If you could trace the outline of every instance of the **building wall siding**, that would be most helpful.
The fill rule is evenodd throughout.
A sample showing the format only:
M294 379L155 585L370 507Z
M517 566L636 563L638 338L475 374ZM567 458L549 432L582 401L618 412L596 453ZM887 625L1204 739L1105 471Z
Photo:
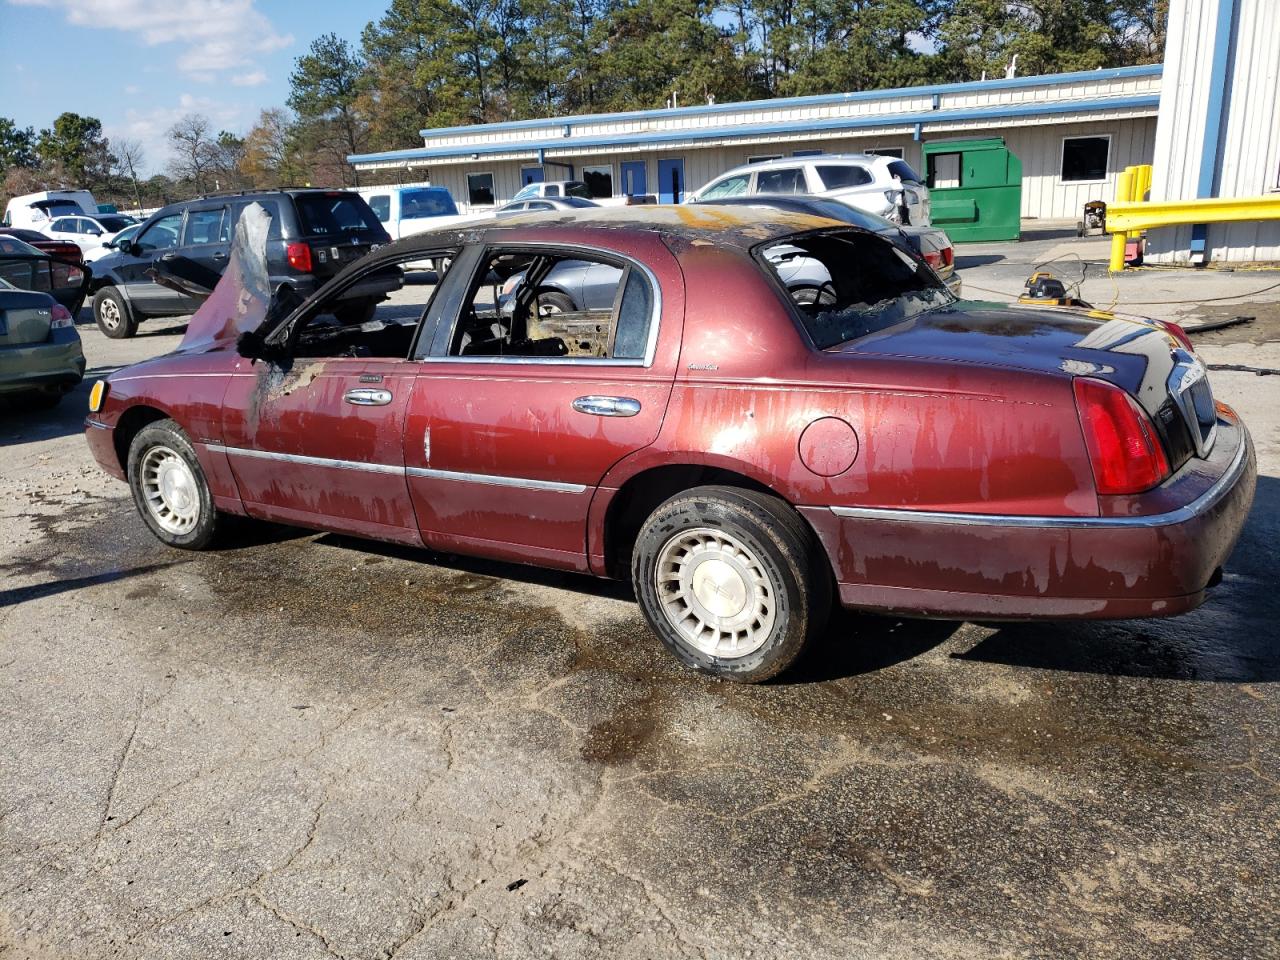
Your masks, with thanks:
M1172 0L1166 49L1166 83L1162 90L1154 158L1152 199L1195 199L1205 158L1218 165L1210 195L1226 197L1260 196L1280 189L1280 5L1273 0L1234 0L1234 15L1229 22L1231 46L1224 90L1214 90L1211 64L1221 5L1232 0ZM1280 260L1280 222L1208 225L1206 251L1210 260L1240 262ZM1190 263L1192 227L1150 230L1147 257L1155 263ZM1205 138L1215 104L1220 108L1220 151L1205 150Z

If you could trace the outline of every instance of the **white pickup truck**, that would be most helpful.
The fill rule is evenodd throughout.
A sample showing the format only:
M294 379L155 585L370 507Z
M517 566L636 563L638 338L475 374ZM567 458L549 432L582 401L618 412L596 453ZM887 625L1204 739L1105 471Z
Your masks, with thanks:
M414 186L389 185L380 187L360 188L358 192L366 201L393 240L444 227L460 222L478 219L476 215L460 214L450 193L445 187L424 185Z

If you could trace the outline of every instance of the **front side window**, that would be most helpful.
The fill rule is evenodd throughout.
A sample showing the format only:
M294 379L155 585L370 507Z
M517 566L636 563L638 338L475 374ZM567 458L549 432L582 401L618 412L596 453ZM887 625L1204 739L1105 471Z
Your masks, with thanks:
M873 178L870 172L863 166L847 165L820 165L815 168L826 189L831 190L849 188L866 185L873 182Z
M712 185L701 195L700 200L710 200L743 195L747 193L749 181L749 175L736 175L724 179Z
M1110 141L1110 136L1064 137L1061 171L1061 180L1065 182L1077 182L1102 181L1106 179Z
M561 193L559 185L553 184L549 185L546 185L543 195L549 197L557 198L560 197Z
M822 350L878 332L919 314L951 304L956 301L928 267L883 238L871 234L852 231L805 235L774 242L757 249L757 256L780 281L796 309L799 319L816 347Z
M490 206L494 204L494 178L492 173L473 173L467 175L468 199L469 204L473 206Z
M370 197L368 202L377 219L384 224L390 220L390 195L383 194Z
M137 239L137 243L143 252L170 248L178 246L182 217L182 213L173 213L160 218L154 222L141 233Z
M575 255L517 251L496 251L487 256L482 262L449 343L449 356L466 357L560 358L585 361L603 359L644 360L654 313L654 294L643 271L633 265Z
M803 170L799 168L784 168L780 169L761 171L757 176L757 192L763 194L803 194L808 192Z
M609 198L613 196L613 174L611 165L600 165L598 166L587 166L582 169L582 174L587 190L588 196L583 199ZM571 186L569 196L576 196Z

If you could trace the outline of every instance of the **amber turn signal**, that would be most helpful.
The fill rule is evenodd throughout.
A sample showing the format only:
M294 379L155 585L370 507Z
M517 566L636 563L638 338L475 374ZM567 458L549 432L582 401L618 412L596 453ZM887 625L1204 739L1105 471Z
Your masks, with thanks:
M89 400L89 412L94 413L99 412L106 397L108 386L106 380L97 380L94 384L91 390Z

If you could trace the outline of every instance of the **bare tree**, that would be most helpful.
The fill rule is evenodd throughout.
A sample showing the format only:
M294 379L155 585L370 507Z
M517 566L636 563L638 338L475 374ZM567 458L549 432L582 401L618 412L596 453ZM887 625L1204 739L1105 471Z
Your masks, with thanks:
M177 179L190 181L200 193L207 192L209 174L216 164L218 153L217 141L210 135L211 128L209 119L199 114L188 114L172 126L167 133L174 155L169 166Z
M141 210L143 206L141 192L138 177L138 171L144 162L144 152L141 143L135 140L121 139L114 144L113 154L115 158L118 171L121 176L127 176L131 182L137 209Z

